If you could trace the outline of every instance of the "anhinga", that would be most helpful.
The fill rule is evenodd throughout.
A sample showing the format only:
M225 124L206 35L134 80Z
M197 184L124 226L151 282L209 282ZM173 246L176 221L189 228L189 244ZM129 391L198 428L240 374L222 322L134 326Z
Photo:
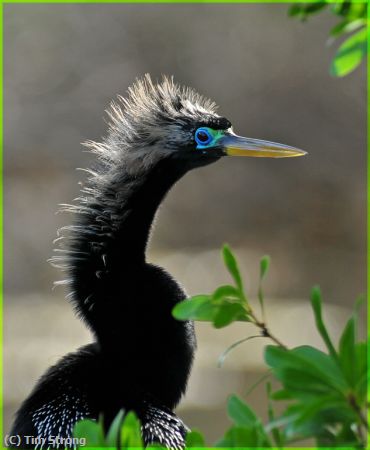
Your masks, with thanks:
M156 85L148 75L128 89L128 98L118 97L118 103L112 103L109 112L110 122L107 137L100 143L90 141L86 144L97 157L97 166L86 171L90 175L73 205L63 205L63 209L75 213L74 225L62 228L58 241L62 243L52 261L67 271L67 279L57 283L68 286L69 297L77 313L94 333L94 342L63 358L46 372L18 411L11 435L45 437L51 436L70 437L75 423L82 418L96 419L102 414L107 427L120 409L135 411L140 419L145 445L156 441L170 448L182 448L187 428L172 411L185 391L196 345L193 323L174 320L171 314L174 305L186 298L186 294L174 279L162 268L146 261L145 251L156 210L170 188L189 170L210 164L227 155L280 158L303 155L302 151L285 145L237 136L228 120L216 113L216 105L190 88L182 87L165 77ZM23 440L21 447L34 447Z

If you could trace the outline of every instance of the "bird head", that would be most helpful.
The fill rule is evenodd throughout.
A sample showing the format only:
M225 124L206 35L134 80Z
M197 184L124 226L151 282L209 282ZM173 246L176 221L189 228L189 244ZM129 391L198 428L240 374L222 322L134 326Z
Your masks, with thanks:
M162 81L154 83L148 74L142 79L137 80L133 86L129 88L127 97L118 96L118 101L112 103L108 113L110 119L108 136L103 143L89 142L88 146L103 159L122 161L128 169L136 174L154 166L164 160L180 165L187 170L212 163L224 156L241 156L278 158L300 156L306 153L294 147L263 140L243 137L234 133L231 122L217 113L217 108L215 103L199 94L195 90L174 83L173 78L163 77Z

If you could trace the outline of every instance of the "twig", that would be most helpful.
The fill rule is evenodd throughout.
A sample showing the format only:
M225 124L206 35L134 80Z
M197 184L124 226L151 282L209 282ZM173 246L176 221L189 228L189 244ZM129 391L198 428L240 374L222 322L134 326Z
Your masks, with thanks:
M243 343L252 339L257 338L264 337L260 335L252 335L254 336L249 336L238 341L234 343L223 352L220 356L218 360L218 367L222 367L223 364L225 359L229 352L242 343Z
M252 309L250 307L249 314L252 318L255 321L253 322L261 331L261 335L270 339L274 342L280 347L288 351L288 347L284 344L277 338L273 335L271 333L264 322L259 321L257 317L255 315Z
M366 429L368 432L369 430L369 426L366 418L361 410L361 409L356 400L355 396L351 393L348 395L348 399L349 403L354 410L358 416L362 424Z

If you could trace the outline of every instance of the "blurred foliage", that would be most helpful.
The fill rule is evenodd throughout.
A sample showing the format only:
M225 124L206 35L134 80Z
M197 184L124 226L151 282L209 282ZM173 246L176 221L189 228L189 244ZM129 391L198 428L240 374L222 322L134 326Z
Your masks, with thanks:
M140 423L135 414L136 413L130 412L124 417L124 412L122 409L115 418L106 434L104 431L102 416L98 422L86 419L79 421L75 426L73 432L74 437L85 441L84 447L115 448L119 449L124 448L143 448L143 442L141 436Z
M216 447L280 447L311 438L315 439L317 446L344 447L360 447L364 445L368 426L366 418L366 388L367 384L366 343L357 339L358 311L362 298L357 303L353 313L345 326L337 346L333 343L324 321L322 311L322 297L319 287L313 287L311 294L311 303L317 329L327 348L327 353L308 345L288 349L279 339L272 335L264 319L264 299L262 283L269 269L269 257L261 258L258 297L263 319L258 318L243 288L243 282L236 259L229 247L224 245L223 259L235 285L221 286L210 295L195 296L176 305L173 311L174 316L181 320L191 319L211 322L216 329L237 321L250 322L259 328L259 336L271 339L275 345L265 346L264 358L273 379L279 383L281 387L272 393L271 384L267 384L267 405L269 421L265 424L243 400L233 395L228 402L228 414L233 424L220 441L216 443ZM233 348L255 336L250 336L235 343L220 356L221 363ZM274 412L273 403L284 401L283 412L278 415ZM198 444L201 437L197 434Z
M357 68L365 57L367 50L367 2L356 0L342 1L334 3L326 1L318 1L311 3L296 3L291 6L288 13L290 17L295 17L305 21L312 16L326 9L330 11L339 18L339 22L330 30L328 42L329 46L339 38L346 37L340 45L332 61L330 68L330 73L334 76L342 77L350 73Z
M266 424L242 399L235 395L230 396L227 406L228 415L233 423L214 447L225 447L282 448L313 437L318 447L332 447L363 448L368 430L366 393L367 381L366 343L357 339L357 331L360 305L364 299L359 299L343 330L338 345L334 344L327 329L322 312L322 297L319 287L312 288L311 302L317 330L324 342L327 352L305 345L289 349L270 333L266 323L258 318L245 293L237 261L229 246L225 245L223 249L223 260L235 284L221 286L210 295L195 296L180 303L173 310L174 316L181 321L191 319L211 322L217 329L237 321L250 322L259 329L259 336L268 338L275 343L265 347L264 358L271 376L280 387L273 392L270 381L266 386L268 419ZM74 429L74 438L85 438L88 447L143 448L140 430L140 422L131 411L126 416L122 410L114 420L108 432L104 434L102 417L98 423L87 419L77 423ZM258 298L261 311L264 316L264 298L262 282L268 272L270 260L266 255L260 262ZM201 448L206 446L203 434L194 430L187 434L186 447ZM228 352L252 336L233 344L222 356L224 360ZM278 415L274 409L275 404L283 401L281 411Z

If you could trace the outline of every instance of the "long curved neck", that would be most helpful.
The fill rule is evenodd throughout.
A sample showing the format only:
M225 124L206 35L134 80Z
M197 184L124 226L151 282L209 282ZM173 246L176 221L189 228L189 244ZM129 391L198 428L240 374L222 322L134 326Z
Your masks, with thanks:
M159 267L145 262L145 251L153 219L159 205L170 188L187 170L170 161L164 161L141 176L134 176L123 169L113 173L102 170L91 173L95 176L82 191L88 197L81 197L78 204L68 208L77 212L75 224L70 227L67 238L68 248L64 261L69 277L65 283L70 290L70 298L78 313L94 333L104 367L109 375L110 386L117 401L117 408L134 408L135 404L142 402L144 392L171 409L176 405L185 389L192 361L195 342L192 324L175 320L171 313L175 304L185 298L185 293L172 277ZM161 371L151 371L150 367L161 367Z
M130 174L123 168L113 174L101 174L98 189L95 185L87 186L83 192L90 192L90 197L80 199L80 204L72 207L77 216L75 224L66 228L68 232L68 249L64 257L57 256L64 263L70 278L60 283L69 285L71 299L86 320L91 323L98 304L104 304L104 309L109 309L109 302L117 301L116 297L122 296L122 285L129 290L135 288L134 284L140 283L137 279L145 265L145 252L152 224L157 208L171 187L187 170L177 166L170 160L164 160L148 171L139 175Z

